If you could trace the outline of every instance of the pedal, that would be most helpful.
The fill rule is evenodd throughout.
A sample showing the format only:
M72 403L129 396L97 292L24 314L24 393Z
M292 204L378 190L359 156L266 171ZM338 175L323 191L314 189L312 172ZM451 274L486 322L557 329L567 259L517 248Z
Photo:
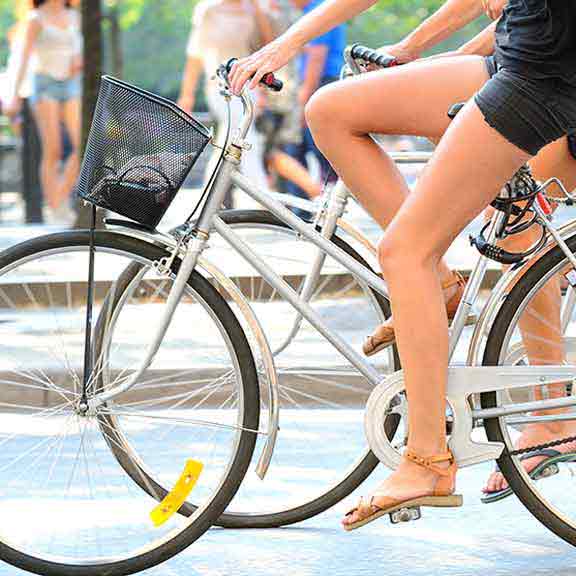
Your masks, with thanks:
M413 507L409 508L402 508L394 512L390 513L390 520L392 524L395 524L409 522L417 520L421 518L421 512L420 507Z

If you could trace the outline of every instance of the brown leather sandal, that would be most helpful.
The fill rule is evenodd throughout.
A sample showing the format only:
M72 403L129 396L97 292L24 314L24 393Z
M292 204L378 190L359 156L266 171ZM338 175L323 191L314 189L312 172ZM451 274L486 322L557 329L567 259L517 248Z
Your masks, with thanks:
M450 451L430 457L422 457L410 451L406 451L403 457L419 465L436 473L439 477L431 494L403 501L389 497L384 494L376 492L367 500L360 498L359 504L347 512L346 517L358 512L361 518L353 523L342 525L347 532L361 527L385 515L391 515L403 509L417 509L421 507L461 507L463 501L462 496L454 494L457 465ZM374 504L374 499L381 495L384 499L384 503ZM450 463L449 468L441 468L437 464L446 461ZM419 518L419 511L415 518Z
M393 319L390 318L380 325L373 334L367 337L363 345L363 351L366 356L372 356L395 342L395 335L393 323ZM446 290L456 285L458 287L455 293L446 303L446 308L449 321L453 320L465 290L466 281L460 273L455 271L452 278L443 284L441 289ZM475 323L476 319L474 316L469 316L466 322L466 326Z

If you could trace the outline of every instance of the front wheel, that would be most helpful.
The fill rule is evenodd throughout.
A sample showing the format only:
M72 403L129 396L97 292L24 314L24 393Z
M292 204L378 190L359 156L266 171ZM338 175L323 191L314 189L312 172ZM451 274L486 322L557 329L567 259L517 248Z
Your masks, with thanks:
M526 411L505 417L486 419L484 423L489 440L505 443L505 448L498 462L499 467L513 491L524 506L551 531L571 544L576 546L576 496L573 489L576 468L576 412L574 406L565 409ZM575 270L559 247L555 247L535 262L514 286L503 304L490 330L483 360L483 365L573 365L576 378L576 320L573 281ZM546 385L535 384L508 394L493 392L481 394L481 404L484 408L564 397L573 394L573 379L569 382ZM520 460L524 453L519 449L535 450L552 449L559 451L559 457L552 459L544 474L534 473L530 476L525 467L533 468L538 461ZM576 234L566 241L572 252L576 251ZM501 503L490 505L513 507L516 500L508 498ZM568 290L563 290L564 278L569 280Z
M296 310L259 276L214 233L210 239L207 258L228 274L249 302L261 324L273 352L280 385L280 429L272 463L264 481L250 468L235 498L217 523L232 528L271 528L299 522L323 512L345 498L367 478L379 462L367 448L363 428L364 406L373 386L305 321L300 323ZM388 302L331 258L327 258L321 269L310 303L332 330L337 332L356 348L360 350L363 338L390 314ZM223 211L219 216L275 271L299 291L312 265L316 252L316 248L269 212L254 210ZM121 274L117 299L109 301L113 316L120 325L130 321L124 306L135 310L138 305L146 307L149 297L159 301L166 296L156 293L139 274L138 264L134 264ZM138 462L124 459L120 462L144 491L149 484L161 488L161 480L149 475L145 483ZM394 350L390 349L374 357L375 366L384 374L394 371L398 365ZM335 235L331 241L364 266L369 266L350 245ZM398 422L394 416L387 421L388 433L393 436ZM195 509L194 497L180 511L190 515ZM113 344L118 337L112 324L108 337Z
M238 489L252 458L259 422L259 397L255 364L245 334L225 300L201 275L194 273L155 359L134 387L92 412L84 413L78 408L81 398L89 233L78 231L37 238L3 252L0 258L0 433L2 485L0 504L0 559L38 575L81 576L123 575L142 571L172 557L200 537L222 513ZM146 300L146 305L124 305L125 321L115 324L115 341L107 347L106 357L96 353L94 370L87 387L88 398L126 380L138 366L164 309L163 296L172 285L178 261L168 276L157 276L153 263L168 254L162 248L115 233L96 232L94 317L101 317L104 304L117 290L116 278L133 262L137 262L151 294L133 294ZM119 463L123 460L139 463L146 471L139 480L155 477L171 492L178 483L191 489L197 508L187 517L158 504L168 493L150 484L142 491Z

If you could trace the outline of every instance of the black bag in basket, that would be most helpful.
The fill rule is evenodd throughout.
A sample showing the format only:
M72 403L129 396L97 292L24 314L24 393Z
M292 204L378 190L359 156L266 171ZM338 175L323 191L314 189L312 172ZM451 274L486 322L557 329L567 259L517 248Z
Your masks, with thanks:
M179 108L173 102L111 77L103 76L78 183L79 196L89 202L131 219L149 228L155 228L168 208L192 167L210 140L210 131Z

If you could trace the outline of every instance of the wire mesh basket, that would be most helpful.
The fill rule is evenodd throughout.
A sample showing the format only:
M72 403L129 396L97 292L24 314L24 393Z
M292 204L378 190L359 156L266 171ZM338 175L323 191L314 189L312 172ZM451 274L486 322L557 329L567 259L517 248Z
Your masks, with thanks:
M78 194L84 200L133 220L149 228L156 228L194 164L210 140L210 131L183 111L170 101L109 76L103 76L78 183Z

